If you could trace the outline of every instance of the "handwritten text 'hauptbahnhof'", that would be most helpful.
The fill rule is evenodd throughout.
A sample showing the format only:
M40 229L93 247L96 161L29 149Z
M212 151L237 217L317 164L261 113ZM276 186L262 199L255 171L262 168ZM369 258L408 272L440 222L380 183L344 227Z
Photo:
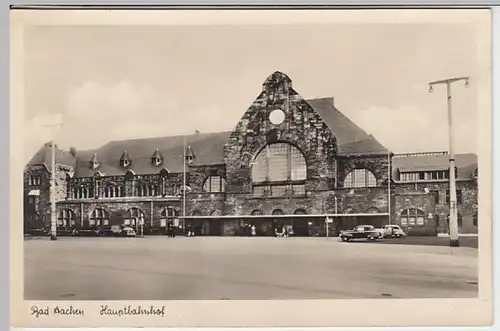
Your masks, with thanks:
M99 309L99 315L104 316L152 316L165 317L165 306L157 307L153 305L146 306L136 305L138 306L126 305L120 308L113 308L107 305L101 305ZM36 306L31 306L31 315L37 318L45 316L85 316L84 309L75 307L72 305L62 307L58 306L53 307L47 306L40 307L35 305Z

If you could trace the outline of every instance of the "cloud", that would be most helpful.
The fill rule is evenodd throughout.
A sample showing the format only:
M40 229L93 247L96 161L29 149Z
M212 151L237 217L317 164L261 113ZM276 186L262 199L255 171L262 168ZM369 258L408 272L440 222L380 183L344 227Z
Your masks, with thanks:
M388 148L395 152L448 151L448 135L447 116L446 112L435 112L431 109L423 109L418 107L406 105L397 108L373 107L357 112L349 117L358 125L366 131L371 134L381 143ZM476 136L475 123L472 119L468 121L455 120L454 125L454 132L456 152L476 152Z
M53 139L57 139L57 134L60 129L57 125L62 123L62 115L53 113L44 112L37 115L26 122L24 128L25 132L24 139L24 162L27 163L40 148L45 143Z
M166 135L172 132L176 133L183 132L184 126L178 121L178 117L183 115L175 113L178 111L175 99L163 91L157 90L148 85L135 84L129 81L122 81L115 84L109 85L100 84L93 82L88 82L71 90L67 100L67 108L68 112L66 117L65 138L72 144L82 148L94 148L110 140Z

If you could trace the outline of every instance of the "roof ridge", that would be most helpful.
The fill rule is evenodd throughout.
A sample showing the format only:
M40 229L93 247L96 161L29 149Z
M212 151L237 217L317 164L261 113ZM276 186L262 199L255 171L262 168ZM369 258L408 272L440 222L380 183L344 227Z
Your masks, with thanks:
M113 140L109 141L100 147L98 148L100 148L114 142L123 142L136 141L154 139L176 138L180 138L184 137L195 136L205 135L220 134L231 133L231 131L218 131L216 132L203 132L187 134L177 135L164 136L144 137L140 138L122 139Z

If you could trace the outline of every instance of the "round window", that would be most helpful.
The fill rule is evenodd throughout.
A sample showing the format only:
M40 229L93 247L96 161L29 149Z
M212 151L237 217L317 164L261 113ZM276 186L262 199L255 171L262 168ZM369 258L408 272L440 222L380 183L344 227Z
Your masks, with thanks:
M285 115L283 111L279 109L276 109L271 112L269 116L269 120L274 124L277 125L281 124L284 120L285 119Z

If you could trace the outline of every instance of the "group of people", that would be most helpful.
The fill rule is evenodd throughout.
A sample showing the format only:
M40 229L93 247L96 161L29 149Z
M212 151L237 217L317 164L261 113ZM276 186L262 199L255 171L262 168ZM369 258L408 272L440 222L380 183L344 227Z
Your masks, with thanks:
M169 223L168 222L166 232L168 237L175 238L176 234L176 231L177 227L173 225L175 224Z
M275 236L279 238L286 238L294 234L292 225L284 225L279 228L277 226L274 230Z

